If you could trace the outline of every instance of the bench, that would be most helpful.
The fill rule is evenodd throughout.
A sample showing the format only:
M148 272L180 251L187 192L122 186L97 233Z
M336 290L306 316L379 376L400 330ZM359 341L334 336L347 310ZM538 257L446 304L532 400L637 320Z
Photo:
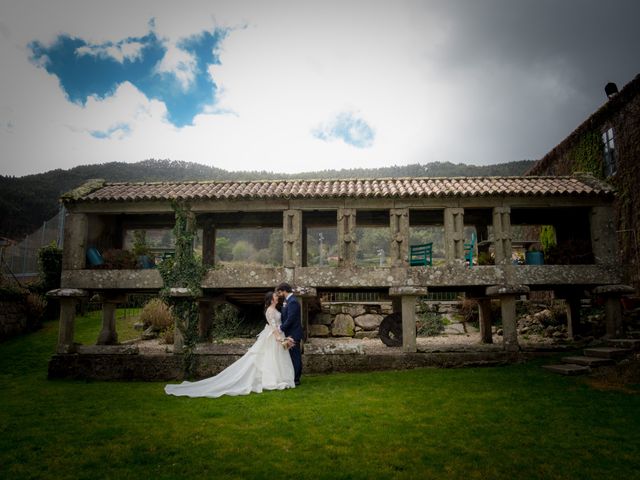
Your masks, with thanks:
M409 266L432 266L432 256L433 242L423 244L410 246L409 259Z

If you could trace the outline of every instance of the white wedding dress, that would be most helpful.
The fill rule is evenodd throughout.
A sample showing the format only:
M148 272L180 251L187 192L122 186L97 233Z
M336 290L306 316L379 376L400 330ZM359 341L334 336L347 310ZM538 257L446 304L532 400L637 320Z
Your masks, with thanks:
M264 390L279 390L287 388L295 388L294 381L294 371L289 352L281 346L279 339L284 336L280 331L280 314L274 307L269 307L265 314L268 322L253 345L245 355L214 377L195 382L186 381L180 384L166 385L165 392L170 395L194 397L208 397L215 398L224 395L244 395L254 392L260 393Z

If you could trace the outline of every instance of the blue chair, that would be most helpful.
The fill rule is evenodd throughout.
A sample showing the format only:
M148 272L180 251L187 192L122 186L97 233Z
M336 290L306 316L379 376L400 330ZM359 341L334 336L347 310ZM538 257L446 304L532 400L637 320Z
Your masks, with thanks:
M409 261L409 266L432 266L432 254L433 242L423 244L410 246Z
M471 236L471 242L469 243L465 243L464 246L464 259L469 262L469 267L473 267L473 261L474 251L476 244L476 234L474 231Z

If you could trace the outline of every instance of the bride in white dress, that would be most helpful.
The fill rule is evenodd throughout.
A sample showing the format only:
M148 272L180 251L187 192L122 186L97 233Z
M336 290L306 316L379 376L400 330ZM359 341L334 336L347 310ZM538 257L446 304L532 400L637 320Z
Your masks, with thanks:
M244 395L254 392L260 393L264 390L279 390L287 388L295 388L294 381L294 370L289 352L281 344L285 337L280 330L280 312L275 308L279 297L273 292L268 292L265 298L265 315L268 323L259 335L253 346L249 349L245 355L214 377L195 382L186 381L180 384L166 385L165 392L170 395L196 397L219 397L223 395Z

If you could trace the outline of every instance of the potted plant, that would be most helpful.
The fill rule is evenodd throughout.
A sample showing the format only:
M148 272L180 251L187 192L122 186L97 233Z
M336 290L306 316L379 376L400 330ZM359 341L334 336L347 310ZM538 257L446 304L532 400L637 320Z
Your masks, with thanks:
M133 253L137 261L138 268L146 269L155 267L154 261L150 255L150 249L147 243L146 238L146 230L135 230L134 232Z
M539 245L534 243L525 254L525 263L528 265L544 265L544 256Z
M105 269L134 269L136 266L136 258L131 251L120 249L108 249L103 254L104 263L100 266Z

